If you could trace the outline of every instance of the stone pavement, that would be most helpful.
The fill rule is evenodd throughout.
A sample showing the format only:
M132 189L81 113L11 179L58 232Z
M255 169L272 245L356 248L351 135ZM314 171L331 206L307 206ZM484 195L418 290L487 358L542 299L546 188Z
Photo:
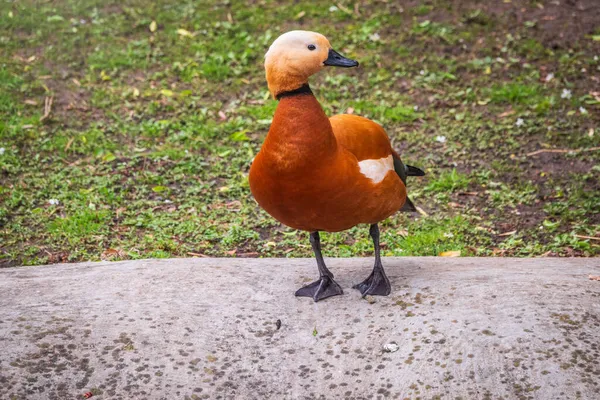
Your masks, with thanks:
M432 399L600 399L600 281L589 280L587 275L600 275L600 259L412 258L383 259L394 290L389 297L364 300L350 287L369 275L373 259L328 259L328 265L346 294L317 303L293 295L296 288L316 278L316 265L313 259L181 259L68 264L0 269L0 399L82 399L85 392L92 392L92 399L321 399L415 398Z

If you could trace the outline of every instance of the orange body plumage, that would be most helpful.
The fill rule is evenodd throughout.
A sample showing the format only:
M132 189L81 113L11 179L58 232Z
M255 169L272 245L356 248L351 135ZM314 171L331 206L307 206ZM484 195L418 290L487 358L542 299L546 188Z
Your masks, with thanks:
M339 115L328 119L314 95L310 93L282 99L277 108L270 131L250 170L250 188L257 202L270 214L284 224L293 228L309 231L341 231L361 223L373 224L387 218L401 208L406 198L406 187L392 168L381 181L376 183L360 172L359 161L384 158L393 154L389 139L382 127L367 119L352 115Z

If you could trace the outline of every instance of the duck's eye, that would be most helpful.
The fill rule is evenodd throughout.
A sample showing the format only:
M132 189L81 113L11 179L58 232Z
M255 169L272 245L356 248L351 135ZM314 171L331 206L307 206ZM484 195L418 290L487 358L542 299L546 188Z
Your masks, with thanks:
M308 44L308 49L312 51L316 49L316 46L312 44L310 44L309 46Z

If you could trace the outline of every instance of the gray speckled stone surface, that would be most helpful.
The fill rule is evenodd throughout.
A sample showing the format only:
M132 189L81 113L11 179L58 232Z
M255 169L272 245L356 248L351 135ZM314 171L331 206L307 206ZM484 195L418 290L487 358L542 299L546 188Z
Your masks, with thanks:
M372 259L331 259L327 262L346 294L314 304L310 299L293 297L294 289L316 277L315 261L308 259L194 259L150 260L0 269L0 399L77 399L90 390L96 399L361 399L370 398L527 399L599 399L600 383L600 282L587 279L589 274L600 275L600 259L560 259L404 258L384 259L393 288L391 296L369 303L350 287L370 274ZM382 347L394 342L398 351L385 352Z

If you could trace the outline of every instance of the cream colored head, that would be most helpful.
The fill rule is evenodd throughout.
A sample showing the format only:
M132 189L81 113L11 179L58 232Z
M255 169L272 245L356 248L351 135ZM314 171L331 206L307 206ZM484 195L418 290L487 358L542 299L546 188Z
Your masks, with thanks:
M290 31L280 36L273 42L265 56L265 64L266 76L270 92L275 97L282 92L294 90L307 83L310 76L318 72L327 65L333 65L345 67L358 66L357 62L345 58L333 51L327 38L319 33L307 31Z

